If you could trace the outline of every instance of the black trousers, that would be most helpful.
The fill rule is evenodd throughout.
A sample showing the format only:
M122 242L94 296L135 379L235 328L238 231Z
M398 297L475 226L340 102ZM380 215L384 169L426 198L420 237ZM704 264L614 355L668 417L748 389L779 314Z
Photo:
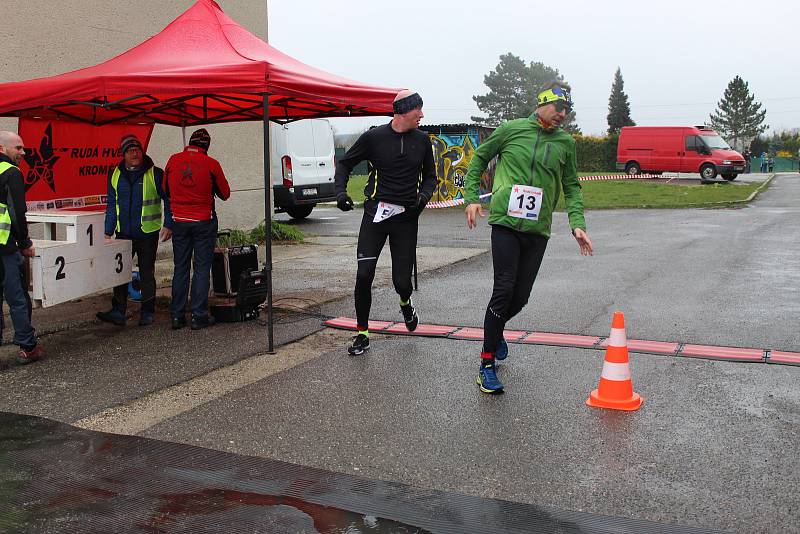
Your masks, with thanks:
M137 256L141 293L141 312L153 313L155 309L155 294L156 290L155 271L155 264L158 245L159 231L142 239L132 239L132 257ZM115 286L113 293L112 306L124 314L127 308L128 294L128 283Z
M547 246L548 238L538 234L519 232L501 225L492 225L491 243L494 274L493 292L485 314L483 351L494 353L502 337L505 324L520 312L527 303Z
M413 290L412 281L412 271L415 257L418 226L418 216L397 220L390 218L379 223L374 223L371 216L364 214L360 228L357 249L357 260L358 264L354 296L358 328L363 331L367 329L372 300L371 289L378 259L388 236L392 261L392 276L394 287L402 300L410 299Z

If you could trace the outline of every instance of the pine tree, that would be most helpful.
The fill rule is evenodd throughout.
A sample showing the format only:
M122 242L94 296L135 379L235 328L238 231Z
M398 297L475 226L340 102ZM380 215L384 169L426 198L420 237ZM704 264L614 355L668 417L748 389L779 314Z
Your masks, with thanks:
M531 62L527 64L520 58L511 53L500 56L500 61L496 67L484 77L484 83L489 89L489 93L482 95L474 95L473 99L480 110L488 115L488 117L470 117L475 122L492 126L496 126L505 121L531 116L536 107L537 90L552 80L564 81L562 77L556 69L539 62ZM572 133L580 133L580 129L575 122L576 116L574 111L567 115L562 123L562 128Z
M618 67L615 74L609 99L609 112L607 117L608 129L608 134L618 134L623 126L634 126L635 122L630 118L630 106L628 100L628 96L623 92L624 82L621 73L621 69Z
M484 82L490 91L484 96L475 95L473 99L481 111L488 114L488 117L472 117L474 121L493 125L497 125L504 121L525 116L535 105L534 97L528 84L529 74L527 66L523 60L511 53L500 56L500 61L494 70L484 76Z
M749 141L765 131L769 125L763 124L765 118L766 110L761 108L762 104L754 101L754 95L750 94L748 83L737 75L728 85L722 98L718 103L717 110L709 116L712 128L728 140L735 148L740 149Z

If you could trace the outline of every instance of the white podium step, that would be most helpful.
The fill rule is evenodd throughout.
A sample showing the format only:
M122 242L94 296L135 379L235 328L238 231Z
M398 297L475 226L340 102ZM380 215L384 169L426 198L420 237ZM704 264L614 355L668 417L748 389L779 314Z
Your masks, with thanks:
M31 272L31 295L35 306L47 307L109 289L121 284L130 282L132 269L131 242L127 240L105 240L104 235L104 212L69 210L50 210L41 212L28 212L27 217L29 224L44 223L44 239L33 240L36 253L30 262ZM56 235L66 234L66 240L57 240ZM58 226L64 226L64 232L58 231Z

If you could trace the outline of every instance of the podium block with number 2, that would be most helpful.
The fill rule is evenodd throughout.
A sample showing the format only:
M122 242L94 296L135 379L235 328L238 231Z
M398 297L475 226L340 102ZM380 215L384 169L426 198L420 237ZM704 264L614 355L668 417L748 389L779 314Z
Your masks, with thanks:
M104 213L63 210L51 210L43 212L32 212L26 217L30 223L44 223L44 240L33 240L36 253L31 260L31 292L35 305L47 307L109 289L130 282L132 269L131 242L127 240L105 240L104 235ZM56 236L65 236L64 240L57 240Z

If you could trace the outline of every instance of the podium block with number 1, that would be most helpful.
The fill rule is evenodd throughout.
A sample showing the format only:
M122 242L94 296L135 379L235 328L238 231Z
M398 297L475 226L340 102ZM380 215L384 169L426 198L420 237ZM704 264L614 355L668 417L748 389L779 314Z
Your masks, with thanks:
M41 212L30 212L27 216L29 223L44 223L44 240L33 240L36 253L30 262L31 270L31 292L34 305L47 307L109 289L130 282L132 269L131 242L127 240L105 240L104 235L104 213L67 210L50 210ZM64 234L66 239L57 241L56 236Z

